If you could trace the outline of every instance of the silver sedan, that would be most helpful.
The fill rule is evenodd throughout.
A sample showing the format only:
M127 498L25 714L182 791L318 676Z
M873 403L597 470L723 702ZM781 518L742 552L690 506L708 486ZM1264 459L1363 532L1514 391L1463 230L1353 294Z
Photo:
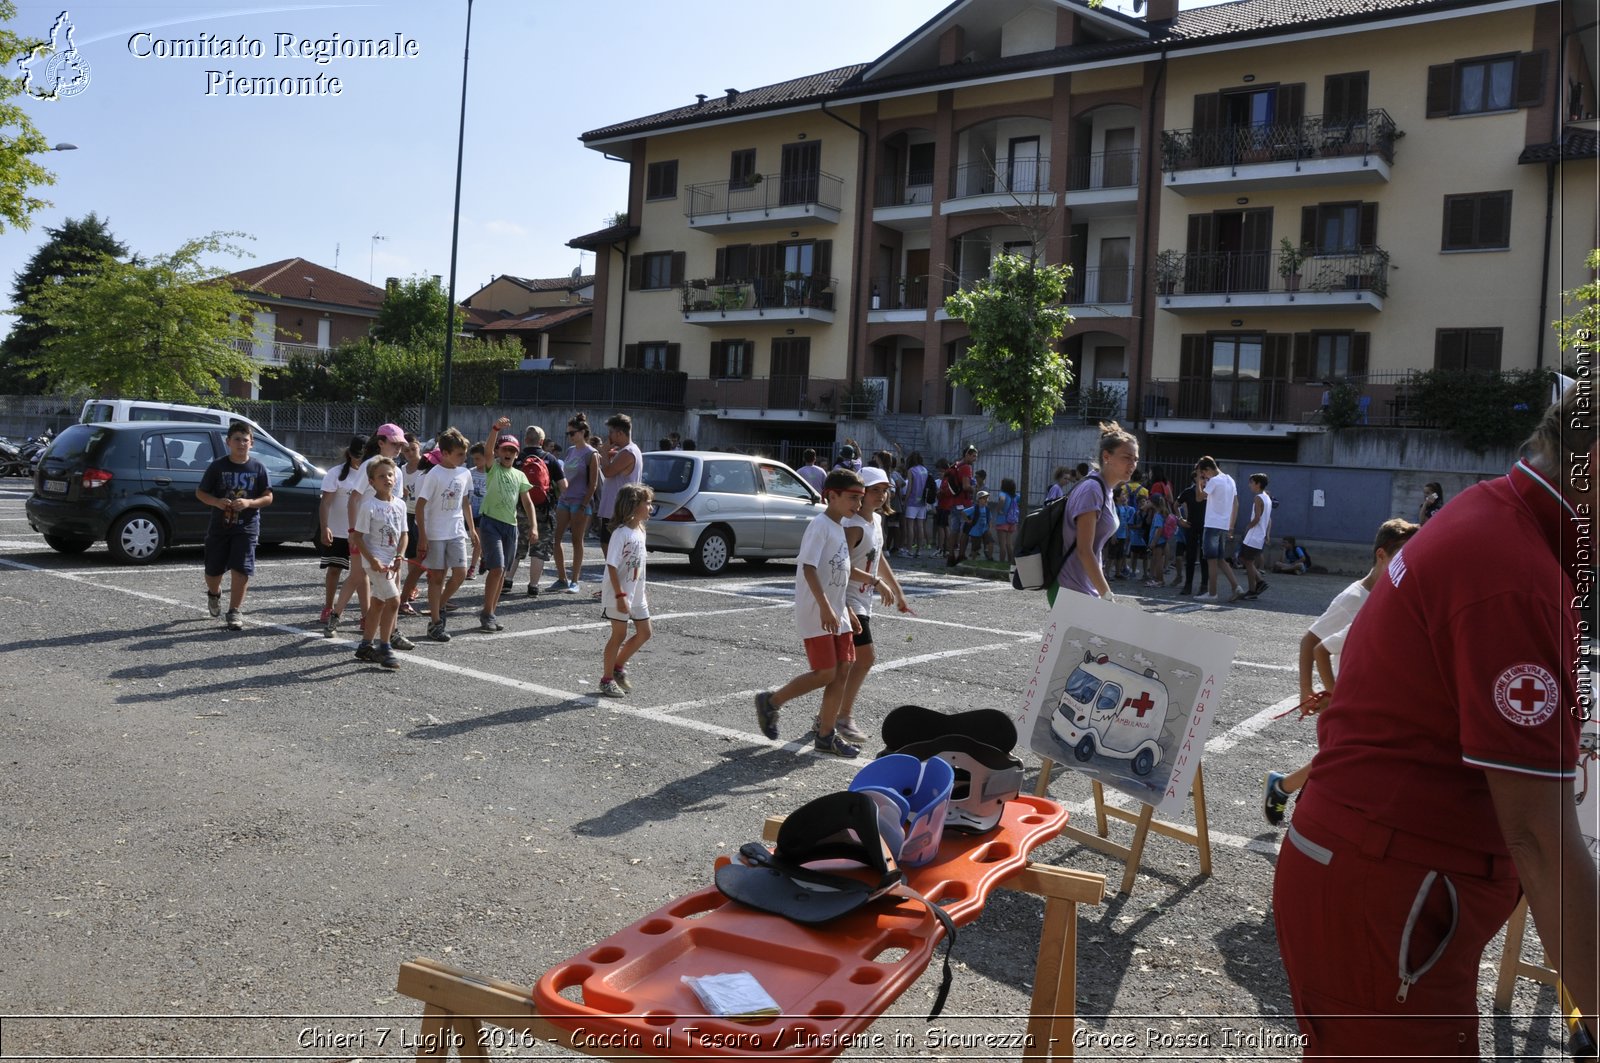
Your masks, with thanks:
M661 451L644 454L642 477L656 493L646 528L647 547L654 551L687 554L696 573L712 575L723 572L734 557L755 561L795 556L807 525L822 509L822 499L791 467L770 459L717 452L689 451Z

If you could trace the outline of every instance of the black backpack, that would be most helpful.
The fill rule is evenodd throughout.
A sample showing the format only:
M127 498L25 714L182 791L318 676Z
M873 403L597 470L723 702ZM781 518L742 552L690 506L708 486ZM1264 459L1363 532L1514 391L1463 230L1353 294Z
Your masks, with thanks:
M1061 568L1077 545L1075 536L1069 546L1063 544L1065 512L1069 495L1064 494L1024 516L1017 531L1012 572L1012 586L1019 590L1044 590L1054 585ZM1106 485L1097 473L1088 478L1101 485L1103 507Z

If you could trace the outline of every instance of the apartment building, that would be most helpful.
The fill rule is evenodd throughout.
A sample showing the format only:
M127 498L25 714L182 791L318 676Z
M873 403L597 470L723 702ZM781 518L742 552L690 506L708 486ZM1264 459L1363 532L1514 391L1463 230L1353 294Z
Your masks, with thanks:
M1158 0L1139 18L1069 0L957 0L873 61L749 90L726 92L584 134L586 145L630 166L627 218L571 243L597 252L594 362L607 366L678 369L689 375L689 404L721 418L778 423L831 420L842 396L869 396L879 412L920 417L978 412L944 372L966 345L966 327L943 314L943 296L984 276L995 254L1013 250L1072 267L1075 322L1064 341L1080 383L1150 434L1152 450L1191 456L1196 441L1224 437L1242 458L1294 461L1298 436L1322 431L1320 412L1335 379L1360 378L1366 423L1405 423L1404 370L1439 367L1512 369L1560 364L1547 327L1596 242L1595 0L1250 0L1179 11L1174 0Z

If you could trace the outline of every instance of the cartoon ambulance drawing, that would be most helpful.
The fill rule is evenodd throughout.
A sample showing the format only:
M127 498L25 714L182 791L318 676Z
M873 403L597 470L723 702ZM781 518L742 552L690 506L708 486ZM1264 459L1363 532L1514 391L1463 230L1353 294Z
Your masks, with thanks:
M1131 761L1131 770L1139 777L1148 776L1164 755L1158 741L1168 712L1168 691L1152 667L1139 672L1111 661L1107 655L1085 652L1083 662L1072 671L1052 721L1052 733L1084 763L1097 754Z

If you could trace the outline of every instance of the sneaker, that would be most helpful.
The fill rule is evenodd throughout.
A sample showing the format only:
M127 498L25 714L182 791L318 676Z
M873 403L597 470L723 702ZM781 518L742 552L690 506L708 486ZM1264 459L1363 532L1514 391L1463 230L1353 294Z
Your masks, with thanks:
M363 641L356 648L354 655L356 660L371 663L376 662L377 658L371 643Z
M534 583L530 582L526 589L526 595L531 598L536 598L540 593L540 588Z
M771 704L771 691L762 691L755 695L754 700L759 729L769 739L776 740L779 736L778 720L781 709Z
M860 749L846 740L837 727L826 736L818 735L813 746L818 751L846 758L853 758L859 755Z
M513 581L509 579L505 579L502 584L501 591L503 595L512 593L514 589L514 585Z
M398 608L398 613L400 616L413 617L418 616L419 612L410 599L401 602Z
M415 644L408 638L401 634L395 633L390 642L390 645L394 650L411 651L415 649Z
M555 580L547 589L549 593L554 593L564 592L569 588L570 584L565 578Z
M503 630L492 614L480 614L480 629L481 631L490 633Z
M612 679L608 678L602 680L599 685L599 692L600 696L616 698L620 698L625 696L625 691Z
M574 595L582 594L580 582L573 581L568 583L565 592Z
M1268 583L1262 579L1251 593L1252 598L1258 596L1268 589Z
M1263 805L1264 815L1270 826L1277 827L1282 826L1289 796L1281 787L1282 780L1286 777L1284 773L1269 771L1265 778Z
M333 638L338 628L340 621L340 614L331 612L324 618L323 633L323 637L329 639Z
M1247 591L1243 588L1235 588L1230 598L1228 599L1229 603L1237 602L1245 599L1249 596Z
M1202 602L1219 602L1219 596L1214 593L1210 594L1200 593L1193 596L1194 600Z
M633 688L627 677L625 670L621 668L617 668L614 672L614 677L616 684L624 691L631 691Z
M446 632L444 623L442 620L429 625L426 633L428 638L433 641L441 643L446 643L450 641L452 637Z
M207 592L207 607L209 615L213 618L218 618L222 615L221 604L221 592L214 594Z
M400 660L393 652L392 647L379 647L375 655L376 662L383 668L392 670L400 668Z
M853 743L862 743L868 740L868 735L859 729L849 720L840 719L836 721L835 731Z
M226 625L229 630L242 630L244 626L242 620L242 616L240 610L236 609L228 609L226 616Z
M319 615L319 624L326 625L328 618L331 613L331 608L324 608Z

